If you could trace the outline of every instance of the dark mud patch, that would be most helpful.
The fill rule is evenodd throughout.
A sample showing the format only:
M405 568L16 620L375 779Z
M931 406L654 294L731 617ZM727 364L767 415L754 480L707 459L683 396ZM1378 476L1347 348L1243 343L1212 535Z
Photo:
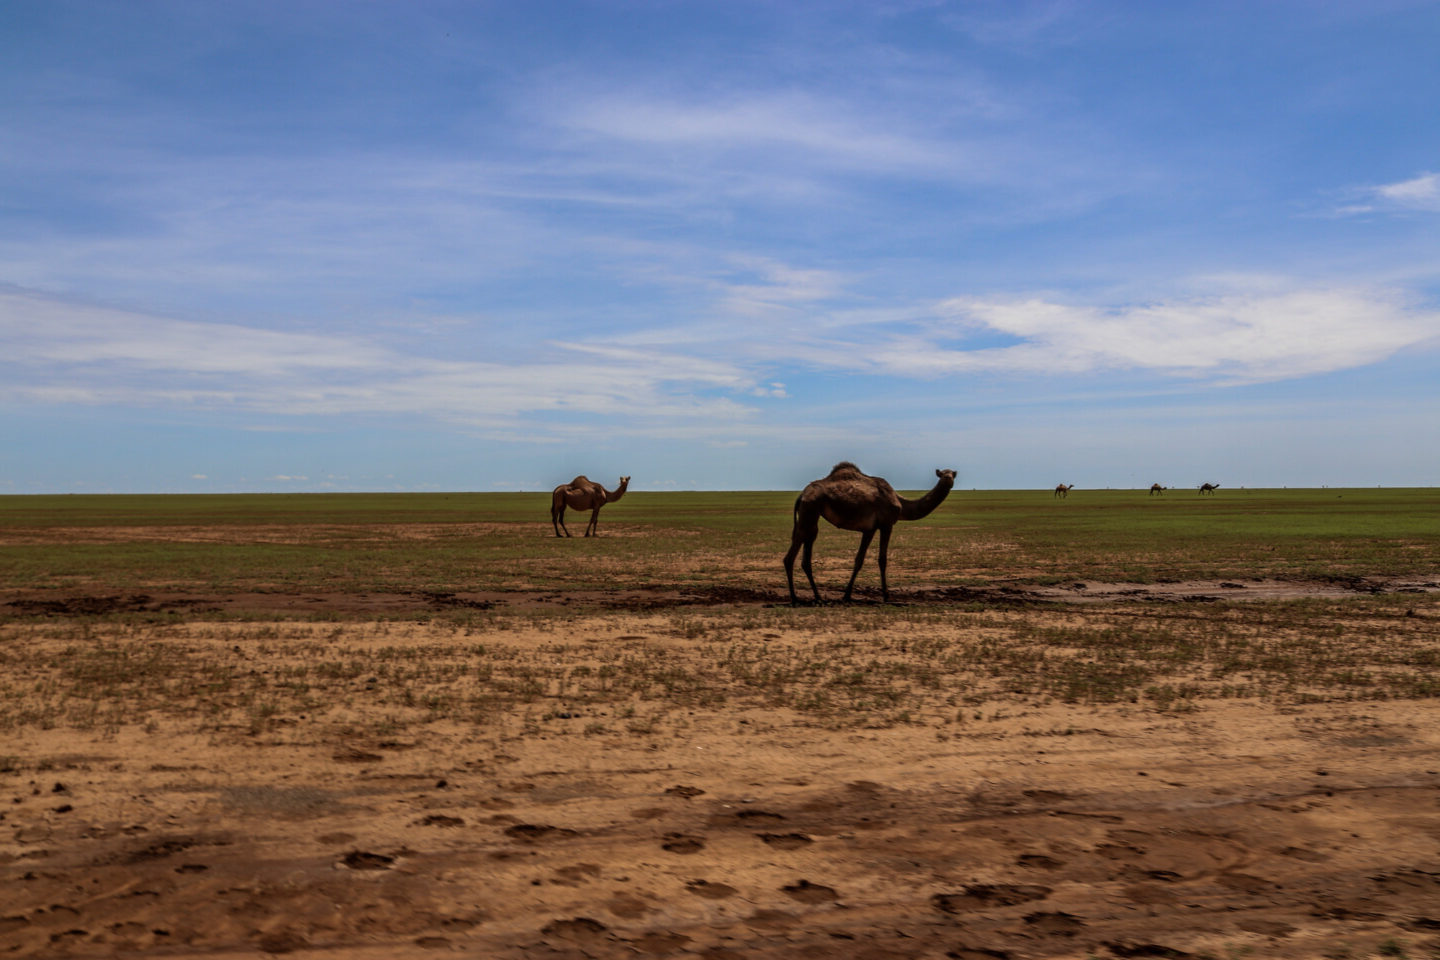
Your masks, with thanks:
M727 899L736 895L739 891L734 887L724 883L708 881L701 879L690 880L686 885L688 891L703 898L716 900Z
M66 617L90 617L120 614L180 612L212 608L216 601L201 598L177 597L158 599L148 594L125 595L81 595L53 598L19 598L8 601L5 605L16 613L23 616Z
M509 827L503 831L506 836L525 843L533 843L569 839L578 836L578 831L546 824L519 823Z
M454 592L430 591L424 591L416 595L432 606L439 609L489 610L496 606L493 600L462 597Z
M706 844L704 838L680 833L670 833L665 835L661 847L668 852L685 855L697 853L705 848Z
M614 591L515 591L386 593L239 593L208 597L160 592L108 595L19 592L0 595L0 613L13 617L76 618L135 615L343 618L423 617L450 613L575 611L642 612L703 608L791 606L782 590L724 585L679 587L658 585ZM1160 581L1149 583L1075 582L1053 585L1001 582L978 586L927 586L891 590L890 606L972 606L1021 608L1066 605L1226 602L1237 603L1395 594L1440 595L1440 578L1373 578L1329 574L1320 577L1258 579L1241 584L1233 581ZM878 589L857 589L850 607L882 606ZM826 605L843 605L838 595L825 594Z
M389 870L397 859L393 856L368 851L353 850L340 861L344 866L354 870Z
M808 880L802 879L796 883L782 887L782 892L790 898L802 903L815 904L832 902L840 898L835 889L826 885L813 883Z
M545 935L573 941L592 941L607 937L609 933L608 927L602 923L587 917L578 917L571 919L558 919L546 925L541 932Z
M957 914L984 908L1009 906L1044 899L1050 895L1051 888L1039 885L974 884L954 893L935 894L931 898L931 903L937 910L949 914Z

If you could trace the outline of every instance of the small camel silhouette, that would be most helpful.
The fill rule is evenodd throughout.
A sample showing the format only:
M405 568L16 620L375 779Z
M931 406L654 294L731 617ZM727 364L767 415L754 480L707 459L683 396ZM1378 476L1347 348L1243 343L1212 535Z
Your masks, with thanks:
M1164 491L1168 488L1157 483L1153 483L1148 494L1153 495L1163 495Z
M597 536L598 515L601 507L607 503L618 501L627 491L630 477L622 476L618 487L613 491L608 491L601 485L588 480L583 474L568 483L558 486L552 492L551 518L556 537L571 535L564 524L566 506L578 511L585 510L592 511L584 533L584 537Z
M918 500L901 499L887 480L863 474L856 465L847 461L836 464L828 476L808 484L797 498L793 510L792 540L784 562L791 603L798 604L793 577L794 560L803 548L801 566L809 582L817 604L822 602L812 571L812 552L821 516L837 528L861 532L861 540L850 579L844 593L844 600L849 601L868 548L876 532L880 534L878 558L883 601L889 603L887 573L888 545L895 522L921 519L933 511L948 496L957 473L950 469L936 469L938 483Z
M1207 482L1201 485L1198 489L1198 494L1209 494L1213 496L1215 490L1219 488L1220 484L1214 484Z
M1072 484L1068 485L1061 483L1055 488L1054 497L1059 498L1064 498L1068 497L1068 492L1075 486Z

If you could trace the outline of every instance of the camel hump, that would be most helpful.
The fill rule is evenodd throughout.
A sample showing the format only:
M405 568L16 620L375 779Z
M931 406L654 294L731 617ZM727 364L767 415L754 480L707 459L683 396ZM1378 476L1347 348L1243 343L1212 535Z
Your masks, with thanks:
M845 474L857 474L864 475L857 465L849 461L841 461L833 466L829 476L835 476Z
M588 479L585 475L579 475L572 480L568 485L574 487L588 485L590 481Z

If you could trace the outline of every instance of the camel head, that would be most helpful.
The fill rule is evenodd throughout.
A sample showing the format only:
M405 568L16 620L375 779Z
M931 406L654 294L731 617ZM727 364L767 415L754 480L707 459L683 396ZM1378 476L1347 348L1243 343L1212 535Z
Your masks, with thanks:
M944 486L948 487L952 487L957 475L956 471L952 469L936 469L936 475Z

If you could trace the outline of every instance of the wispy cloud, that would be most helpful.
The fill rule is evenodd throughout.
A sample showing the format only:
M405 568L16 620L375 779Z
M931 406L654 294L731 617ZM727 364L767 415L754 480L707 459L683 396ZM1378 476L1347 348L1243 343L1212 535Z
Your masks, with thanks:
M1440 173L1426 173L1417 177L1395 183L1382 185L1375 188L1375 194L1389 203L1401 208L1440 212Z
M726 357L764 381L763 370L791 368L913 379L982 374L1000 379L1059 374L1090 382L1092 392L1105 390L1096 379L1115 372L1176 377L1198 386L1281 381L1366 366L1440 338L1440 311L1406 291L1385 287L1310 287L1272 275L1224 275L1191 282L1201 290L1138 303L1087 302L1041 294L1004 297L961 296L930 303L891 303L875 308L847 289L847 278L822 272L817 279L768 263L765 273L775 281L719 286L715 321L684 328L624 334L627 344L655 343L712 357Z
M616 93L577 104L556 119L573 130L602 138L657 147L691 147L708 153L764 150L773 158L776 150L793 152L809 163L891 173L906 171L940 173L953 170L964 158L958 147L904 129L893 115L887 118L858 112L855 104L828 101L812 94L738 95L719 101L660 99L637 93Z
M1428 172L1412 178L1392 183L1368 186L1350 191L1348 201L1337 208L1336 212L1341 215L1359 215L1384 212L1440 212L1440 173Z
M339 338L273 331L224 323L200 323L150 316L97 306L80 305L36 295L0 292L0 341L12 363L33 368L41 364L116 365L139 371L181 371L192 375L241 374L270 378L289 376L305 370L352 371L377 369L389 359L382 350Z
M567 78L567 89L532 92L538 136L546 137L546 174L560 179L568 168L609 182L618 194L699 209L775 205L810 208L827 217L856 204L927 189L955 190L973 198L977 218L1045 219L1135 191L1154 178L1143 159L1123 150L1106 131L1080 122L1062 106L1032 92L1001 89L975 69L937 58L880 56L875 50L846 51L845 56L876 57L875 69L887 75L879 87L834 79L802 86L747 86L744 77L728 76L697 91L657 92L652 84L630 85L593 76Z
M1173 375L1215 384L1272 381L1326 373L1375 363L1405 348L1431 341L1440 331L1440 313L1416 307L1406 299L1385 291L1308 289L1282 293L1230 294L1115 307L1062 303L1041 298L1003 299L956 298L938 305L939 321L908 337L894 337L851 355L873 369L917 377L960 373L1096 375L1111 371L1140 371ZM978 332L1014 338L1015 343L974 349L953 345Z
M798 268L767 258L737 256L730 259L738 270L747 275L744 279L731 277L717 284L721 294L717 310L726 317L737 315L756 317L771 316L778 310L786 310L831 299L843 292L848 279L837 271Z
M1097 12L1091 8L1083 8L1072 0L1047 0L1041 3L1004 5L994 8L981 6L960 8L959 12L946 12L942 18L945 23L984 44L1030 51L1072 42L1078 24L1092 24Z
M766 265L783 290L793 281L799 321L771 325L764 337L720 323L692 331L692 339L646 345L644 335L553 344L557 357L547 362L436 359L406 354L358 340L153 317L17 292L0 293L0 347L6 379L0 398L44 403L205 407L287 416L416 415L540 441L564 439L596 417L625 419L614 428L652 437L687 435L726 443L758 421L756 402L791 401L797 394L773 374L836 371L903 379L930 379L960 375L1093 377L1113 372L1162 374L1211 385L1276 381L1365 366L1436 338L1440 314L1393 292L1358 289L1307 289L1236 292L1119 306L1068 303L1042 297L954 298L903 314L881 312L824 319L826 298L837 288L830 277ZM729 297L720 304L753 321L751 306Z
M603 344L556 344L560 359L545 363L445 360L409 355L345 337L278 332L235 325L184 321L62 301L25 292L0 292L0 367L6 375L0 398L42 403L201 406L293 416L418 415L483 427L515 426L526 415L562 415L580 420L625 415L658 424L670 420L735 423L749 419L754 409L738 400L762 386L739 366L720 360Z

